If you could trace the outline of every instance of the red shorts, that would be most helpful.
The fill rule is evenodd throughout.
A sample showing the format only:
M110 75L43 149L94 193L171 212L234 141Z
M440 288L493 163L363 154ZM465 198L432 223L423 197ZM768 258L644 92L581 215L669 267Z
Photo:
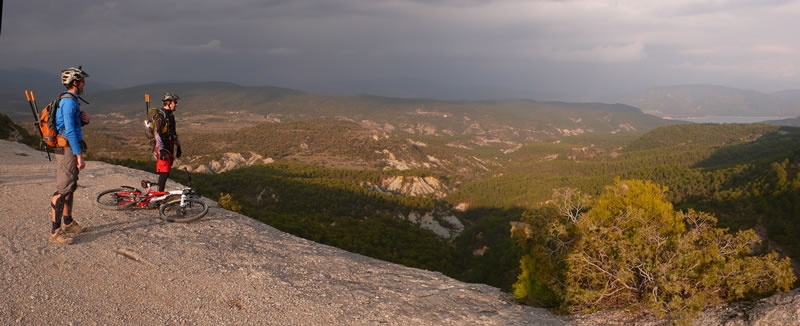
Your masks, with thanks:
M157 159L156 168L156 173L160 173L162 172L169 173L174 160L172 156L171 155L165 160Z

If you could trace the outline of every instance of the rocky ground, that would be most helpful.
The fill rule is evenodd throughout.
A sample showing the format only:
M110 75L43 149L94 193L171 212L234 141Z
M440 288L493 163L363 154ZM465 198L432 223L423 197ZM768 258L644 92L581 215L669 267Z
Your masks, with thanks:
M241 215L212 206L208 215L199 221L188 224L164 223L153 209L116 212L97 209L93 204L97 192L122 185L138 186L140 179L154 177L147 172L91 161L81 173L73 215L89 231L75 237L75 244L67 246L48 242L48 200L54 189L54 165L41 154L17 143L0 141L0 284L0 325L404 325L665 325L668 321L656 321L622 312L607 312L584 316L556 316L543 309L519 305L507 294L487 285L463 283L438 273L406 267L362 256L295 237ZM800 320L800 293L795 291L758 301L709 309L694 323L700 325L798 325ZM166 187L172 189L181 186L171 182Z
M5 325L434 325L561 325L565 322L543 309L519 305L508 295L490 286L460 282L439 273L410 268L362 256L295 237L241 215L214 206L205 218L190 224L165 223L159 220L155 209L118 212L101 210L92 205L96 194L103 190L124 185L137 186L142 178L154 178L150 173L92 161L81 171L73 215L89 231L75 237L75 244L66 246L48 242L48 199L54 190L54 165L41 154L16 143L0 141L0 267L0 324ZM181 187L170 182L168 189Z

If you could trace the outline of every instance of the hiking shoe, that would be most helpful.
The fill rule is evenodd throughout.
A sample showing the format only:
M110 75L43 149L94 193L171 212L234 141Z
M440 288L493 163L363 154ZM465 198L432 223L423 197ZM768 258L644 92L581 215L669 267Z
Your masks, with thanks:
M68 225L64 225L63 228L64 232L69 233L82 233L84 230L74 219L72 223Z
M68 244L66 245L72 244L73 240L72 238L68 237L65 235L63 230L62 229L58 229L55 233L50 233L49 236L50 241L54 243L64 244Z

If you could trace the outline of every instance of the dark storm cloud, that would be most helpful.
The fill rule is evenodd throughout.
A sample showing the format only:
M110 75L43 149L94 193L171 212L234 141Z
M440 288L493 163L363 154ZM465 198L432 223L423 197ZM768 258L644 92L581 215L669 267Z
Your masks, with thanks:
M563 1L491 0L365 0L97 1L81 0L71 1L29 0L6 2L0 44L0 68L30 67L54 73L69 65L84 65L93 77L120 86L167 80L218 80L249 84L325 89L327 85L354 85L353 81L401 81L505 90L506 95L587 99L640 87L680 83L720 83L728 86L774 90L792 87L800 78L800 66L795 62L800 46L787 30L797 29L798 1L717 0L609 1L573 0Z

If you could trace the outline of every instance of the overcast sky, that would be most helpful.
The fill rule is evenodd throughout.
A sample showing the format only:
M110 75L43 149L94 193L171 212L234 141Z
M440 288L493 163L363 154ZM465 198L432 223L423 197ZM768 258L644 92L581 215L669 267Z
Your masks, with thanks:
M448 92L454 89L493 89L501 93L537 99L604 100L649 87L684 84L712 84L768 92L800 87L800 0L622 0L618 1L452 0L168 0L105 1L5 0L0 39L0 69L28 67L56 73L67 66L82 65L94 78L121 88L158 81L227 81L245 85L270 85L305 89L358 88L369 83L412 90L408 83Z

